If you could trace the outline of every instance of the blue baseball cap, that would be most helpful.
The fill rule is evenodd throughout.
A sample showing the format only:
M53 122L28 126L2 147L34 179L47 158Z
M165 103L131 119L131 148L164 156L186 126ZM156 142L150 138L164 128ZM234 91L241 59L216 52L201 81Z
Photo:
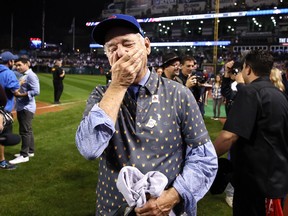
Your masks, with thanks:
M19 58L18 55L15 55L8 51L6 51L0 54L0 61L5 62L7 62L11 60L15 60Z
M132 29L136 31L134 32L140 33L144 38L144 33L140 25L136 19L135 17L129 15L119 14L114 14L101 22L97 25L94 28L92 32L92 37L97 44L104 45L105 43L105 37L108 31L114 27L127 27Z

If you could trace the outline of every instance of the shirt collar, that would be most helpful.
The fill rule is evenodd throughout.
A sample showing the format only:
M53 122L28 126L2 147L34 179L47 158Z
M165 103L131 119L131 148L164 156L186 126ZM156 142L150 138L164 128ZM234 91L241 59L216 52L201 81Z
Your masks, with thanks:
M28 75L31 70L32 69L29 69L22 74L24 75Z
M151 73L149 69L148 69L146 74L145 75L138 84L139 85L144 86L149 78L150 77L150 73Z

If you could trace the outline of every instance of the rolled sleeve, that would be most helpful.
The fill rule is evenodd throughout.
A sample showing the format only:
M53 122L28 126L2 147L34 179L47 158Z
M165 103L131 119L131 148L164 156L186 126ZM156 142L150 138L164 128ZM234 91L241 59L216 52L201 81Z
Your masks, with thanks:
M83 155L87 159L91 160L97 158L101 155L108 145L109 141L114 133L115 131L114 123L106 113L96 104L92 108L88 115L84 117L80 123L76 132L76 138L75 136L76 145L81 155Z
M211 186L215 178L217 171L218 165L217 156L213 145L211 141L199 146L195 148L188 147L185 161L185 165L182 172L176 179L173 184L173 186L178 192L184 201L184 205L185 211L189 216L193 216L197 215L197 202L207 193Z

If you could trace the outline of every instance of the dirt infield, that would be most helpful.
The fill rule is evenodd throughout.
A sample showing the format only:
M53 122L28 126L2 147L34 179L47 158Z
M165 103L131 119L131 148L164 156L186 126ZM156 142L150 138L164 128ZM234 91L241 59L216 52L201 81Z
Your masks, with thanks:
M62 106L57 104L57 105L46 103L38 101L36 103L36 115L37 115L49 112L56 112L62 110L63 108Z
M39 101L36 101L36 113L34 114L38 115L49 112L56 112L64 109L64 107L60 105L56 104L51 104ZM12 112L15 119L16 116L17 115L15 110L13 111Z

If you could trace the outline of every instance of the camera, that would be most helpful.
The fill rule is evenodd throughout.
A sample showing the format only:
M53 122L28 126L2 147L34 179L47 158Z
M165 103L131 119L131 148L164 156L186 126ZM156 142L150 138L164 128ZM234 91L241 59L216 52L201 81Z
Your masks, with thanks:
M206 78L203 73L202 71L196 71L191 74L194 76L196 76L197 83L201 83L202 84L206 82Z
M242 71L243 63L238 61L235 61L231 69L231 73L234 75L236 75L240 72Z
M205 83L205 77L204 76L196 75L197 82L202 84Z

